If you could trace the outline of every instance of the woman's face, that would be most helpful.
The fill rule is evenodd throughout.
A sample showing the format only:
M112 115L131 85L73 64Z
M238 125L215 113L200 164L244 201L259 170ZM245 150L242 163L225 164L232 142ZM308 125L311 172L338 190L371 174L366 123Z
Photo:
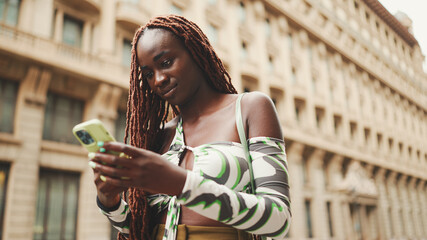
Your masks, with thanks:
M161 29L148 29L143 34L138 41L136 50L138 62L142 72L142 76L148 83L152 90L163 99L174 105L178 105L185 104L196 92L199 89L201 84L207 84L207 83L201 70L190 55L183 43L169 31Z

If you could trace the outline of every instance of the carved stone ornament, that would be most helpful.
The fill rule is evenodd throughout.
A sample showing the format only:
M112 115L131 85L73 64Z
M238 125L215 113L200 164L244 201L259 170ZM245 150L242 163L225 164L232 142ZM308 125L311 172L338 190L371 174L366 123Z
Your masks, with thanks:
M337 186L338 190L346 193L350 195L358 196L362 196L376 198L378 195L377 188L375 184L373 179L371 179L366 171L359 162L353 161L350 165L346 175L341 183Z

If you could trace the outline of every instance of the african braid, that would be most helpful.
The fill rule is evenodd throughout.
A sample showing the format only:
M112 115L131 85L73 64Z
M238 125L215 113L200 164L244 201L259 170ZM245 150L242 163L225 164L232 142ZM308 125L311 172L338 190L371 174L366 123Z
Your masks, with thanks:
M174 115L179 114L179 109L175 106L171 105L162 99L152 91L147 82L143 79L140 67L138 65L136 48L138 41L146 29L161 28L171 32L182 41L194 60L207 76L209 84L215 89L222 93L238 93L231 82L231 78L221 61L210 44L207 37L196 24L183 17L175 15L168 15L154 18L137 30L132 41L130 82L129 95L127 105L127 122L125 132L124 143L129 137L129 144L141 148L154 150L156 138L159 132L164 126L168 118L171 109ZM141 189L131 187L128 191L128 201L131 212L130 239L137 240L150 239L150 217L146 193ZM126 239L119 233L118 239L122 240Z

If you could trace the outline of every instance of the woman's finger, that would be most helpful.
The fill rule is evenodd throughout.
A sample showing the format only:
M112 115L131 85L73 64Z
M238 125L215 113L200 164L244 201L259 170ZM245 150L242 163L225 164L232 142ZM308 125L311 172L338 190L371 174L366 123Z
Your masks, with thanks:
M100 180L107 184L109 184L120 187L124 187L127 188L132 186L132 181L129 179L119 179L113 178L108 176L100 175Z
M124 153L128 156L132 157L143 156L147 156L151 154L151 151L131 146L123 143L115 142L108 142L102 143L104 142L98 142L98 146L102 148L106 151L113 151L117 152Z
M124 179L130 180L129 179L129 172L127 169L121 168L113 167L106 165L97 164L95 168L96 169L100 172L101 175L105 176L109 176L113 178Z
M128 157L120 157L116 155L99 153L94 153L89 156L92 162L93 162L104 165L116 166L119 168L133 168L133 164ZM93 168L96 169L93 165L89 165ZM90 161L89 164L91 164Z

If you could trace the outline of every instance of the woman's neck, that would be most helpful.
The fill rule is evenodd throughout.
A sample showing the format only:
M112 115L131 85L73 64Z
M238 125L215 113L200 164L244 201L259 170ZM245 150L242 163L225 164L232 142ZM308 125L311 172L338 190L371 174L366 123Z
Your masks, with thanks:
M199 94L195 96L192 100L183 106L179 106L180 112L182 117L187 123L196 121L215 112L229 104L227 96L228 94L221 93L214 90L210 88L210 91L203 91L203 94Z

